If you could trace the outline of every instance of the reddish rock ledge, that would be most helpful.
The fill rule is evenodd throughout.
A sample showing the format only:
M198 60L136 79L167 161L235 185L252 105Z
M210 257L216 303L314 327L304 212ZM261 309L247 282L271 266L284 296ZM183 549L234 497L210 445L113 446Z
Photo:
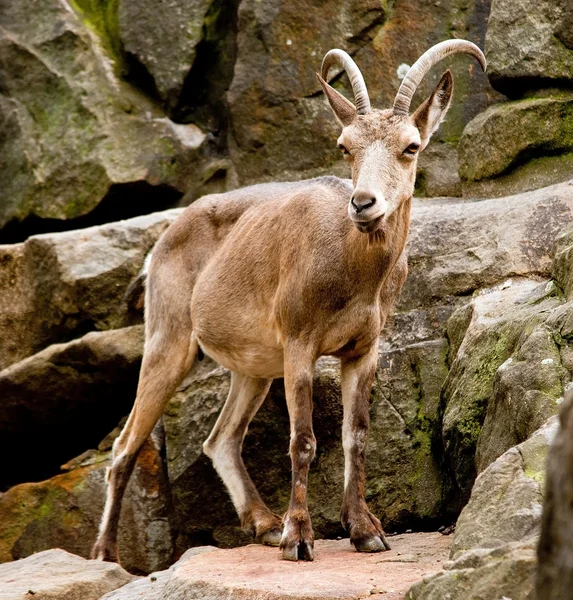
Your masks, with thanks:
M348 540L317 540L315 547L315 561L292 563L281 560L280 552L276 549L257 545L198 553L196 549L189 550L170 570L151 575L108 594L101 600L129 600L157 598L168 598L172 600L186 600L198 598L245 600L312 600L316 599L353 600L368 598L375 600L400 600L413 583L441 569L442 563L448 559L451 539L438 533L402 534L391 538L392 550L381 554L358 554L350 545Z

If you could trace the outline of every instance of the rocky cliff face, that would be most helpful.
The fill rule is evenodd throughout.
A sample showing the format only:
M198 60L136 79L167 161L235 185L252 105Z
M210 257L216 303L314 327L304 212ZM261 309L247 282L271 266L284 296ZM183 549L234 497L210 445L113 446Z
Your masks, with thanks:
M156 241L187 203L204 193L263 180L298 178L325 173L348 174L335 146L338 129L313 76L327 50L336 45L350 51L363 71L374 106L389 106L399 85L398 66L411 64L428 46L449 37L465 37L485 46L489 64L487 77L459 56L428 75L415 98L427 96L446 67L453 69L457 93L447 122L420 159L418 195L455 197L414 201L408 250L410 273L396 311L380 340L378 369L371 397L371 431L367 459L367 499L387 530L432 529L458 522L450 561L442 572L412 588L409 598L457 598L532 597L545 475L543 461L557 428L555 417L573 375L573 178L572 14L567 2L461 0L364 2L174 0L158 3L123 0L46 0L24 4L13 0L0 4L0 323L0 455L10 457L0 476L0 562L20 559L56 546L86 557L101 513L111 441L133 401L143 346L142 318L125 304L124 293ZM169 404L161 424L141 456L125 503L120 543L124 566L139 574L167 567L189 546L209 544L225 547L247 543L227 494L201 449L228 391L229 373L207 359L196 364ZM311 513L318 537L343 536L339 518L343 474L339 370L335 359L322 359L313 384L318 450L309 483ZM276 381L245 442L244 459L264 498L276 512L284 512L289 493L288 422L282 382ZM544 519L544 549L558 536L554 524L566 518L557 464L568 451L561 433L551 465L547 493L554 503ZM346 80L336 75L333 85L343 91Z

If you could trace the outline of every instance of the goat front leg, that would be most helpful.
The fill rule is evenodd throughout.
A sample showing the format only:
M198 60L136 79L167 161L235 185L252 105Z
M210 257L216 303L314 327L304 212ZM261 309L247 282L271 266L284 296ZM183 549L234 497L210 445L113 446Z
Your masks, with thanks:
M368 434L370 394L378 360L377 345L375 342L367 355L354 359L343 359L341 365L341 382L344 413L343 420L343 444L345 460L344 495L341 516L342 525L349 531L352 543L359 552L378 552L390 548L383 531L380 521L369 511L365 499L365 452Z
M307 486L309 467L315 455L316 443L312 426L312 384L314 357L308 356L308 349L295 344L285 349L284 379L287 404L290 422L290 445L289 450L292 467L292 486L290 503L284 519L283 533L280 545L284 559L293 561L302 560L313 561L314 536L307 505Z

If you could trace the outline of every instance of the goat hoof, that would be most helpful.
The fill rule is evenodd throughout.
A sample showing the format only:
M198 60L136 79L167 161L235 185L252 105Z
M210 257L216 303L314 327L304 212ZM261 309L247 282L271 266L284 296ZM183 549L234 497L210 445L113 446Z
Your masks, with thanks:
M98 542L93 547L90 555L92 559L99 560L107 562L119 563L119 558L117 548L116 546L110 546L103 543Z
M283 550L283 559L291 561L296 561L300 560L307 561L313 561L314 557L313 548L311 542L306 541L302 540L297 544L293 546L285 547Z
M372 553L381 552L386 550L390 550L390 546L386 539L384 535L379 536L372 536L367 538L363 538L353 542L357 551L367 553Z
M262 544L269 546L278 547L280 544L282 536L282 530L278 528L275 528L269 531L268 531L261 535L258 541Z

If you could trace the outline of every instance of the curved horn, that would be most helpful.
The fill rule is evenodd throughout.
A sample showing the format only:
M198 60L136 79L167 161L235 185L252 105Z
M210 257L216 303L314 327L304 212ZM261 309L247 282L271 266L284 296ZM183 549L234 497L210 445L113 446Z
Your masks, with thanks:
M437 63L449 55L456 53L465 53L473 56L478 60L484 72L486 69L486 60L482 51L473 43L465 40L453 39L441 42L435 45L425 52L412 66L407 73L402 82L395 98L393 106L393 113L396 115L408 115L412 98L421 81L428 71Z
M366 114L371 112L371 107L367 89L362 75L358 67L354 61L345 51L338 49L333 49L326 54L323 60L321 68L321 75L324 80L327 81L328 72L332 66L337 65L341 66L346 72L350 81L354 95L357 114Z

